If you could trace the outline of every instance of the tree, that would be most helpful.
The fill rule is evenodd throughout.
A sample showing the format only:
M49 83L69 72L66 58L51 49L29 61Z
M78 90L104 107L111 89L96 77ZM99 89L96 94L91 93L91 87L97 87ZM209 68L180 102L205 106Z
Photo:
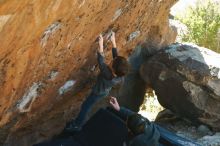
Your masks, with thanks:
M199 45L199 46L203 46L207 48L211 49L217 52L220 52L220 37L219 39L220 33L220 3L219 1L207 0L198 0L195 6L190 7L187 12L186 15L179 15L175 18L177 19L187 26L188 30L188 32L184 34L180 34L180 38L181 37L183 42L192 42Z

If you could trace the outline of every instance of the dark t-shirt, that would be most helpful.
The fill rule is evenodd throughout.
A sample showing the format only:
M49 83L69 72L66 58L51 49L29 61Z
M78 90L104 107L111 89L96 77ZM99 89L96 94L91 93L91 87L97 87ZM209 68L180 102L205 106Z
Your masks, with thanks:
M110 69L106 64L104 60L104 56L102 54L98 53L97 52L98 61L100 72L97 78L96 84L94 86L92 90L92 94L101 95L105 95L105 96L110 92L111 88L117 84L118 84L123 81L123 77L114 77L111 70ZM116 48L112 48L112 53L113 59L117 57L118 56Z

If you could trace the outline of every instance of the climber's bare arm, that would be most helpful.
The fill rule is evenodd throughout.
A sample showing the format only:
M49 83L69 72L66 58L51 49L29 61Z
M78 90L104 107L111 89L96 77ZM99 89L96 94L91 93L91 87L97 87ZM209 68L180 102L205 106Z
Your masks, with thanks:
M99 36L99 45L98 52L103 55L104 54L103 47L103 38L101 34Z
M101 70L102 73L103 71L103 69L104 71L107 65L105 63L104 58L103 43L103 38L101 34L99 36L99 45L97 57L100 70Z
M113 48L112 49L112 54L114 60L118 55L116 42L115 37L115 32L112 31L111 33L111 37L110 37L112 44Z
M113 48L117 48L115 37L115 32L112 31L111 34L111 39L110 37L113 47Z

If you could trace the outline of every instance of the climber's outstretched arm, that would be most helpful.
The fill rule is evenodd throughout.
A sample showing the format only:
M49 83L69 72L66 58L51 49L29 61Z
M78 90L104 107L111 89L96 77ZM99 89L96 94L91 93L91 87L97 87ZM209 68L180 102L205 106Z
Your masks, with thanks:
M99 36L99 45L98 52L102 55L104 55L103 46L103 38L101 34Z
M112 44L113 48L112 49L112 53L113 59L117 57L118 55L117 51L117 47L115 37L115 32L111 32L111 39L110 37Z

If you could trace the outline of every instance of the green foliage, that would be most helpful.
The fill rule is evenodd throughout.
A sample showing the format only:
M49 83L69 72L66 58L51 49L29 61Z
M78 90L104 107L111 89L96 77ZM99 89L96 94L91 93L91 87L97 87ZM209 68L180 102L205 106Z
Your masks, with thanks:
M217 52L220 52L220 36L218 36L218 30L220 34L220 2L215 1L211 0L198 0L198 1L194 7L190 7L186 15L180 15L175 18L179 20L188 27L188 32L184 34L180 34L180 38L181 37L183 42L192 42L199 45L199 46L203 46L207 48L211 49Z

